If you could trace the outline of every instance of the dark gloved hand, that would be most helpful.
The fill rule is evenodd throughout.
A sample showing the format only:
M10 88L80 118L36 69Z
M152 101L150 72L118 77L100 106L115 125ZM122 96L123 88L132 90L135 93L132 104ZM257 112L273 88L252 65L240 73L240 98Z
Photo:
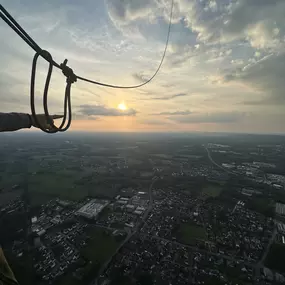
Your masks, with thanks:
M41 126L46 129L51 129L51 126L47 120L45 115L43 114L39 114L41 115L37 115L37 119L40 125ZM63 115L51 115L50 118L52 121L53 123L55 119L58 119L63 118ZM32 126L39 128L39 127L35 121L32 115L31 117L30 115L31 121Z

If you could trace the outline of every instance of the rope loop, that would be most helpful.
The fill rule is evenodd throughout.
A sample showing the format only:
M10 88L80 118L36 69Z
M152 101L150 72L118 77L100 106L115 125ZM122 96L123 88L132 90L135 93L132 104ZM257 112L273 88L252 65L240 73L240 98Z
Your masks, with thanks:
M62 72L67 78L66 82L67 82L65 90L64 103L64 114L62 122L59 127L55 126L52 118L49 113L48 106L48 96L49 86L51 78L53 67L53 59L50 53L46 50L42 50L36 53L34 57L32 68L31 81L31 86L30 90L31 94L30 98L31 102L31 109L33 118L38 127L43 131L47 133L51 133L64 132L70 127L72 118L71 101L71 84L75 82L77 78L74 74L72 69L67 66L67 61L66 59L62 65L61 63ZM35 82L37 61L40 54L44 58L49 62L49 67L44 89L43 100L43 104L44 112L49 128L47 129L41 125L37 117L35 106ZM66 126L64 126L67 120Z

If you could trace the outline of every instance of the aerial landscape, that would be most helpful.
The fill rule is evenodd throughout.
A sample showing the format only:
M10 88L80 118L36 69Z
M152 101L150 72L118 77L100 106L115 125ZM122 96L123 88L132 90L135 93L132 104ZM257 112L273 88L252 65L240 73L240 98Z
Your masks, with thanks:
M232 134L120 134L70 133L51 138L37 133L30 134L18 133L12 142L10 133L1 135L0 147L1 163L1 242L7 258L20 284L31 284L277 284L285 282L284 256L285 252L285 136L267 136Z
M0 0L0 285L270 285L285 284L285 25L285 0L48 0Z

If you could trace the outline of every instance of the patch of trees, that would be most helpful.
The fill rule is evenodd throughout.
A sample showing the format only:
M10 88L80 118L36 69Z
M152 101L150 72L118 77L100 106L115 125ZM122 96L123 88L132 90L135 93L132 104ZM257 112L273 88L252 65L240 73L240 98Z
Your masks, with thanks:
M265 262L266 267L271 268L269 269L275 270L282 273L285 273L285 264L284 260L285 254L285 246L280 244L273 244L271 247L266 259Z
M260 213L266 216L267 217L274 217L275 215L275 210L274 203L271 199L264 197L253 197L251 200L250 199L246 205L249 209Z

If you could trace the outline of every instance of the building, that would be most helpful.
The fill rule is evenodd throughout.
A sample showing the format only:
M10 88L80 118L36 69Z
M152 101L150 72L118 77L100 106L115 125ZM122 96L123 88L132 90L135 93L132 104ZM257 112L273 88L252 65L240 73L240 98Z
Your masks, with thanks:
M275 207L276 214L283 216L285 216L285 204L277 203L276 204L276 209Z
M126 208L128 212L133 212L135 210L135 206L130 204L126 205Z
M285 234L285 224L281 223L277 223L277 228L279 233L284 234Z
M62 222L61 219L60 215L56 215L52 220L51 218L51 223L56 224L60 224Z
M43 236L46 232L46 231L47 230L43 229L38 232L37 233L39 237Z
M135 227L134 226L134 223L130 222L132 223L125 223L125 226L131 228Z
M121 197L120 200L123 201L129 201L129 198L125 197Z
M72 203L70 201L57 199L58 200L56 200L59 205L63 207L66 207L70 205Z
M31 220L32 224L36 223L38 219L37 217L32 217Z
M79 209L76 214L80 216L81 216L85 217L89 219L93 219L107 206L109 202L105 200L101 200L93 199Z
M140 206L136 208L136 211L143 211L141 212L145 211L145 208Z

